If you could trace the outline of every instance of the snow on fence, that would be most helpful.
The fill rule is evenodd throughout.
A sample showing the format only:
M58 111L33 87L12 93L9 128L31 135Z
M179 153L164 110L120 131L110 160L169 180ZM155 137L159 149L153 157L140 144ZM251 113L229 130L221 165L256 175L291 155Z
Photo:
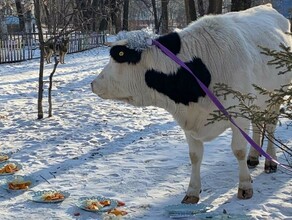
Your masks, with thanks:
M0 63L9 63L28 60L40 57L39 45L38 34L36 33L32 33L30 34L21 34L1 35L0 42ZM102 44L106 41L106 35L102 34L94 33L87 34L79 33L71 33L69 36L69 46L68 53L72 53L86 50L94 48ZM45 34L44 38L48 39L52 36Z

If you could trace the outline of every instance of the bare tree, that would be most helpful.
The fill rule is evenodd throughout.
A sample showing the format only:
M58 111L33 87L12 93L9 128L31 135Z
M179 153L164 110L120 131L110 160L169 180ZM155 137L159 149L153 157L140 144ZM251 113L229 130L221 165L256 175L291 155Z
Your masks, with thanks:
M158 33L159 32L159 28L160 24L159 26L159 21L157 13L157 7L156 2L155 0L151 0L153 11L154 21L155 33Z
M238 11L247 9L251 7L252 1L253 0L232 0L231 11Z
M32 30L33 14L32 15L33 2L30 0L25 0L24 3L24 13L25 29L25 33L31 33L35 30Z
M209 0L209 5L207 13L210 14L221 14L222 12L222 2L223 4L222 0Z
M70 13L76 14L74 16L74 23L73 21L74 26L77 25L78 29L82 31L82 32L99 31L97 30L104 31L107 27L108 29L108 21L112 21L111 16L111 12L112 12L111 8L114 4L115 6L115 1L105 0L71 0L71 9L73 9L74 10ZM64 12L64 9L60 10Z
M71 0L66 1L66 4L62 4L62 2L55 0L46 1L38 0L34 0L36 22L37 22L38 31L41 56L40 58L39 81L38 108L38 119L43 118L43 110L42 106L43 96L43 76L44 66L45 48L48 43L53 45L54 57L54 67L49 76L48 101L49 104L48 115L50 118L52 115L52 96L51 98L53 83L53 77L56 72L57 67L59 63L56 54L56 46L61 39L68 35L68 34L77 30L83 30L88 31L91 27L89 25L89 21L92 21L92 16L87 15L83 17L83 6L85 7L86 11L90 11L86 1L77 2L81 4L76 6L76 0ZM48 22L47 25L50 36L45 42L44 36L43 25L42 21ZM74 28L72 26L74 20Z
M106 3L107 6L109 10L109 15L111 22L112 28L112 32L117 33L121 30L122 30L121 14L121 10L120 8L123 3L124 0L107 0Z
M204 5L204 1L202 0L197 0L198 8L199 15L200 17L204 16L205 12Z
M187 24L188 24L192 21L195 21L197 19L196 10L195 4L194 0L186 0L184 1L185 3L186 19Z
M163 34L168 33L169 29L168 28L168 6L169 0L161 0L161 18L162 24L161 33Z
M98 3L100 3L96 0L90 1L92 0L75 0L76 6L76 10L78 11L78 15L76 20L75 21L78 25L82 24L82 30L86 32L93 31L96 29L96 23L97 11Z
M128 25L129 9L129 0L124 0L123 9L123 22L122 26L123 30L128 30Z
M22 32L26 31L25 30L25 26L24 11L23 6L21 0L15 0L15 2L17 13L19 20L19 30Z
M7 6L5 2L1 2L0 5L0 39L4 39L3 38L4 35L5 37L8 32L7 29L7 25L6 25L4 13L5 13L5 9Z
M92 13L92 29L90 30L95 31L99 30L98 29L98 25L99 26L98 24L100 15L101 15L101 11L99 9L99 4L100 4L99 0L92 0L92 5L91 9Z
M43 108L42 104L43 98L43 85L44 85L43 81L44 63L44 41L42 28L41 21L41 17L40 13L41 9L41 5L42 1L40 0L34 0L35 16L38 29L39 41L40 45L40 49L41 53L40 54L40 59L39 78L38 97L38 114L37 112L38 117L36 118L41 119L43 118Z

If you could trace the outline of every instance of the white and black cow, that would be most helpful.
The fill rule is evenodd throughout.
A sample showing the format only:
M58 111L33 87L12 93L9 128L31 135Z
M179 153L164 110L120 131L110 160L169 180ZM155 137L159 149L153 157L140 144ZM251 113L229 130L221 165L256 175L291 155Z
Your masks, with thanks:
M192 168L190 182L183 203L198 203L201 188L200 169L203 153L203 142L210 141L230 127L232 131L232 150L239 163L239 175L238 198L247 199L252 197L253 191L251 178L247 164L247 143L237 128L227 121L222 121L206 126L207 119L216 108L200 87L193 76L169 58L154 45L143 50L136 50L130 47L125 39L112 44L110 51L110 62L92 83L92 91L104 99L121 100L136 106L155 106L163 108L171 114L184 131L189 147L189 152ZM198 20L179 32L174 32L157 38L156 40L173 52L185 63L211 91L216 83L224 83L233 89L246 93L252 93L258 95L255 104L265 109L266 105L265 101L267 97L257 94L252 84L258 85L271 91L292 80L291 72L278 76L279 69L266 65L270 58L262 54L259 46L279 50L280 42L287 46L292 46L291 37L285 33L290 31L290 23L269 4L252 8L244 11L228 13L223 15L209 15ZM259 154L251 148L248 159L252 165L257 165ZM225 107L237 105L237 100L230 98L218 97ZM250 122L242 118L235 118L236 123L247 132ZM265 166L268 171L275 171L276 164L266 159ZM269 141L267 151L275 159L276 155L273 144ZM253 131L253 138L259 145L260 139L259 132ZM273 134L276 125L268 125L267 130Z

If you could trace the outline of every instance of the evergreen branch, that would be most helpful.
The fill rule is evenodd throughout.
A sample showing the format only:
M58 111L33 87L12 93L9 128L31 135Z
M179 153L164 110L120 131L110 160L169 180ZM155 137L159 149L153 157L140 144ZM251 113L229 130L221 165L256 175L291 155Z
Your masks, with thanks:
M249 120L259 128L263 129L264 124L274 124L278 122L280 118L284 118L292 120L292 93L291 95L292 87L292 83L283 86L279 89L275 89L274 91L269 91L257 85L253 85L256 91L261 95L267 96L267 101L266 99L267 107L263 109L253 103L256 98L255 94L243 94L238 91L232 89L225 84L219 83L214 86L214 93L218 96L222 96L226 99L228 95L235 99L237 99L239 103L236 105L227 107L226 109L231 117L234 118L241 117ZM270 134L264 134L266 138L274 143L277 147L291 156L292 156L292 149L275 138ZM207 119L207 123L206 125L215 123L217 121L226 120L230 119L224 115L220 110L216 110L210 113L210 118ZM274 107L279 105L285 101L286 105L286 109L279 112L272 109L279 110ZM287 125L287 127L292 126L292 122Z
M277 69L284 68L284 70L279 71L279 75L282 74L284 74L292 70L292 55L291 48L286 46L285 45L281 43L280 46L281 50L280 51L272 50L271 49L260 46L259 47L263 50L261 53L268 56L273 57L273 59L269 61L268 60L268 65L275 65L275 66Z
M272 142L273 144L284 152L285 152L291 156L292 156L292 148L289 148L285 143L284 145L284 141L278 139L273 136L274 135L270 133L265 129L263 133L263 136L268 140ZM263 130L264 128L265 127L260 124L255 124L259 130Z

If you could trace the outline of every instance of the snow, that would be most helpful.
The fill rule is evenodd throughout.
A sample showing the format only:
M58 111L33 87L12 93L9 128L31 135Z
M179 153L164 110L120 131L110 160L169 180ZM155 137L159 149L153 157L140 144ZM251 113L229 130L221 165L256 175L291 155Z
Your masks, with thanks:
M162 109L153 107L139 108L115 101L101 99L91 92L90 84L108 61L108 49L103 47L88 51L67 55L65 59L66 64L59 66L54 77L53 100L53 117L47 118L47 98L48 78L54 64L45 64L44 110L46 118L37 121L37 101L39 60L34 60L18 63L0 65L0 147L2 153L12 153L10 160L22 164L22 169L16 174L29 176L36 181L32 191L54 189L70 192L70 196L61 203L55 204L36 203L28 199L28 192L13 192L0 187L0 219L76 219L80 220L95 219L103 219L103 215L82 210L75 205L79 197L100 195L124 201L127 205L121 208L129 213L123 219L169 219L169 214L164 210L166 206L180 203L184 196L189 182L191 168L188 153L188 147L181 129L168 113ZM221 213L225 210L229 213L250 215L254 219L292 219L292 174L280 168L277 173L267 174L263 173L263 157L259 167L251 171L254 189L254 197L248 200L240 200L236 198L238 179L238 166L230 148L230 139L231 131L227 130L216 139L205 144L204 158L201 170L202 190L200 203L212 206L210 211ZM276 136L291 145L292 141L291 130L287 129L283 120L283 125L278 127ZM277 151L280 162L287 162L281 151ZM0 176L0 182L4 180L6 176ZM183 219L194 219L194 217L187 217Z

